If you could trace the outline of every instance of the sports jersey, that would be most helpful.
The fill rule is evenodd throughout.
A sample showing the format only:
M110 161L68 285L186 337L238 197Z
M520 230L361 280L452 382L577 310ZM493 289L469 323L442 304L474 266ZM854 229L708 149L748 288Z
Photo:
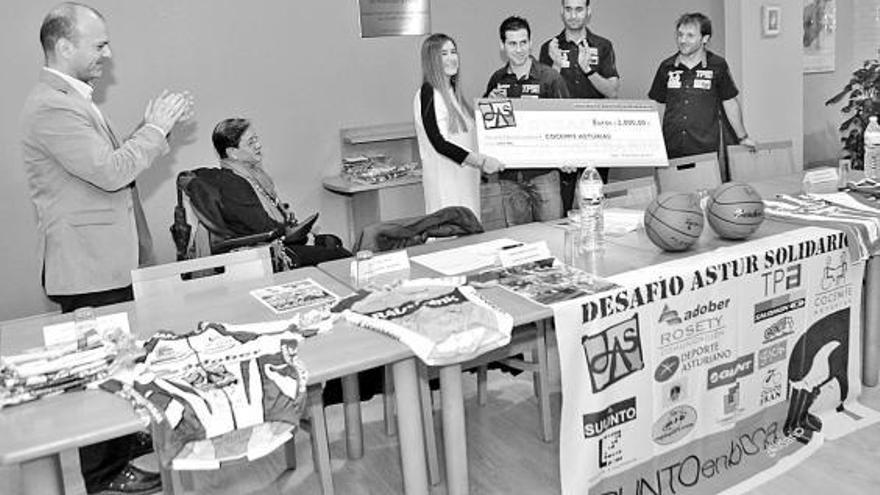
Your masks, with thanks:
M445 365L469 360L481 354L509 343L513 324L512 317L494 307L477 294L474 288L443 280L421 279L406 282L394 287L387 287L373 291L362 291L340 302L333 310L342 314L349 322L390 335L407 345L427 364L432 366Z
M252 331L254 325L237 327L214 323L201 323L196 331L182 335L160 332L145 342L146 358L135 370L132 396L150 402L148 407L161 412L161 425L169 429L160 442L161 459L174 459L172 466L176 469L205 469L218 468L221 461L243 458L255 459L269 453L291 437L291 431L298 423L305 402L307 375L296 354L302 336L289 330L260 333ZM267 323L274 331L279 326Z

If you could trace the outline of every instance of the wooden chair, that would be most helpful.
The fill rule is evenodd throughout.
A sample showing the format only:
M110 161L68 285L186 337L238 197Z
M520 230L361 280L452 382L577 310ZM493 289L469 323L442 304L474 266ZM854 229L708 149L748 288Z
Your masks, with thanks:
M654 176L647 176L632 179L610 182L604 186L605 202L605 207L632 208L644 208L657 196L657 188Z
M668 168L655 168L658 190L662 193L673 191L690 193L696 191L713 189L722 183L717 153L713 152L670 159Z
M786 141L778 141L758 143L755 152L741 145L727 147L729 165L731 181L748 182L796 173L793 155L793 145L791 140Z
M131 272L135 300L146 298L156 294L165 294L183 291L201 290L224 285L230 282L251 279L268 278L272 273L272 264L268 245L258 248L248 249L219 255L209 256L137 269Z
M234 281L268 278L273 272L268 246L255 248L132 270L133 291L136 300L150 297L155 294L180 293L184 291L205 290ZM321 385L308 386L306 417L301 426L310 433L314 466L324 495L332 495L334 491L330 461L329 442L324 411ZM192 486L191 476L175 477L168 467L170 463L160 462L164 490L166 494L182 493ZM296 466L294 438L285 445L285 455L288 468L293 470ZM203 275L207 272L214 272L207 275L191 278L187 275L195 273Z

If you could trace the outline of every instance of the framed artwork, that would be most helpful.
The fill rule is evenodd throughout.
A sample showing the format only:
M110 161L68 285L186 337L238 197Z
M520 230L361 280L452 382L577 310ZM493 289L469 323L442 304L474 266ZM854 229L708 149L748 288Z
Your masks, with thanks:
M804 4L803 15L803 59L804 73L830 72L835 70L836 20L836 0L803 0Z
M781 31L781 6L764 5L761 10L761 16L762 36L767 37L774 37L779 35Z

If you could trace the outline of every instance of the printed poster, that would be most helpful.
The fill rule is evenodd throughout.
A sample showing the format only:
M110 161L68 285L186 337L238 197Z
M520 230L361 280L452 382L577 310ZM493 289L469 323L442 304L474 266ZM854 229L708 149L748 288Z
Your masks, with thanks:
M276 314L297 311L317 309L328 309L336 303L340 298L310 278L277 285L254 290L249 293Z
M609 495L743 493L818 449L824 439L838 437L877 420L877 413L854 402L860 393L860 300L864 264L849 255L846 235L840 231L809 227L610 278L622 288L554 305L564 398L560 433L560 470L562 493Z

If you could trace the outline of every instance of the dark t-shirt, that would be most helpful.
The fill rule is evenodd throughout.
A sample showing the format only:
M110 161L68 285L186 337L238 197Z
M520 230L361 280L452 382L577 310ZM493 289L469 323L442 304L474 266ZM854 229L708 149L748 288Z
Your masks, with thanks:
M719 150L720 134L720 123L724 117L722 102L736 97L739 92L730 74L729 68L724 58L706 50L706 60L691 69L677 62L678 54L669 57L660 64L648 95L651 99L666 105L663 121L663 130L668 156L672 158L715 151Z
M567 40L564 29L556 38L563 55L563 60L569 65L560 68L560 74L567 83L567 87L572 98L606 98L590 81L578 62L580 47L577 43ZM589 60L590 68L605 78L619 77L613 47L610 41L587 30L585 38L590 50ZM552 68L553 62L549 54L549 46L551 39L542 44L540 52L539 61Z

